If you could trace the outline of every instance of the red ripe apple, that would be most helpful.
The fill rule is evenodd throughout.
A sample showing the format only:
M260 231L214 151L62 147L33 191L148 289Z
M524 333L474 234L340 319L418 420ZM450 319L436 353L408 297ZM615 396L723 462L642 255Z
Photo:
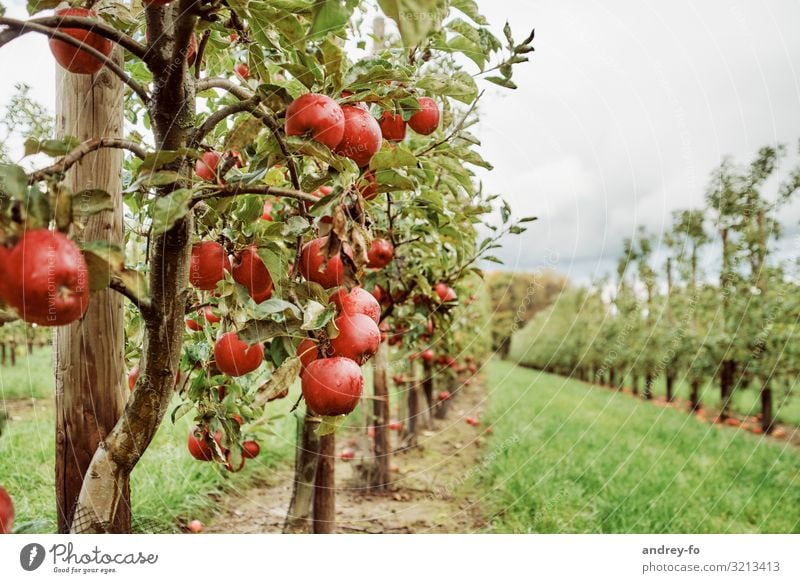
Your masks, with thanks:
M202 314L206 321L212 324L221 322L221 318L215 314L210 306L204 306Z
M248 440L243 443L243 457L247 459L253 459L257 457L260 453L260 446L257 441L252 440Z
M354 449L349 447L341 449L339 456L343 461L347 461L355 459L356 453Z
M373 295L360 287L354 287L348 292L342 288L332 294L331 298L338 310L340 315L364 314L378 323L380 319L381 310L378 302Z
M470 425L474 427L477 427L480 423L478 419L470 416L465 418L465 422Z
M301 363L301 376L309 364L319 358L319 351L317 342L311 338L305 338L299 343L296 353Z
M319 415L332 416L350 413L358 404L363 387L363 376L360 367L352 360L342 357L334 357L315 360L309 364L302 376L302 393L310 410Z
M439 119L440 115L438 106L432 98L426 97L422 97L417 100L421 108L408 120L408 125L417 133L423 135L428 135L434 132L437 128L439 124Z
M434 357L434 352L430 349L426 349L420 355L422 359L426 362L432 362Z
M373 289L371 294L376 300L380 305L384 299L385 292L382 287L376 284Z
M89 275L87 265L79 248L63 234L45 229L27 230L14 248L7 255L5 269L6 284L5 297L8 304L15 309L26 322L47 326L63 326L81 318L87 309L89 300Z
M394 248L391 242L385 239L374 239L368 251L368 267L373 268L382 268L389 264L392 261L394 253Z
M318 199L320 199L331 194L333 192L333 188L329 186L320 186L316 191L309 193ZM307 210L311 209L315 203L307 202L307 200L304 204Z
M438 400L441 401L445 401L450 399L451 395L449 391L445 390L439 392L438 396Z
M470 386L472 383L472 379L466 379L463 384L466 386Z
M378 350L381 342L379 328L373 319L363 314L346 314L335 319L335 323L339 331L339 335L331 341L331 346L334 356L346 357L361 365L368 361Z
M336 153L351 158L360 168L368 165L372 156L380 150L382 142L380 126L370 113L358 107L346 105L342 108L344 115L344 131L342 139L335 149Z
M234 71L241 79L245 80L249 79L249 68L247 64L243 63L237 63L234 67Z
M374 171L366 171L360 178L356 186L362 197L366 200L373 200L377 195L377 180Z
M209 182L217 182L221 184L225 182L222 178L217 176L217 170L223 158L223 154L215 151L210 151L202 154L200 158L196 161L195 170L196 175L203 180Z
M211 461L213 458L213 449L207 442L208 433L207 430L201 430L198 426L189 432L187 446L191 456L200 461Z
M185 322L187 327L191 330L194 331L198 331L202 330L202 325L200 324L195 320L191 318L187 318Z
M231 263L225 250L219 243L212 241L203 241L192 246L189 280L194 287L205 290L213 290L218 282L224 279L224 271L231 271Z
M234 260L231 271L233 279L238 283L244 286L256 303L260 303L268 299L272 296L273 288L273 282L269 272L259 255L255 246L248 246L237 255Z
M376 433L375 431L375 427L373 426L369 426L367 429L367 433L368 437L373 438L374 438Z
M401 375L393 375L392 379L395 384L400 385L404 384L406 382L405 378Z
M264 202L262 213L262 219L268 221L273 221L272 213L272 209L273 205L271 201L268 200Z
M321 270L325 262L325 256L320 249L327 243L327 236L310 241L302 249L300 267L300 273L306 280L318 283L325 288L329 288L341 285L344 279L344 267L341 259L338 255L328 258L327 265L324 270Z
M473 374L477 373L477 367L474 363L470 363L467 368L468 368L469 372Z
M388 428L391 430L396 431L401 431L403 428L404 424L402 421L394 420L388 424Z
M0 485L0 534L11 534L13 526L15 514L15 511L12 499L6 490Z
M286 110L285 132L287 136L300 136L309 135L313 139L333 149L342 141L345 129L345 118L342 107L331 98L320 94L309 93L301 96L290 103Z
M128 378L128 382L129 390L132 391L134 390L137 379L138 381L139 372L139 368L137 364L130 372Z
M189 522L187 526L188 530L193 533L198 533L202 531L204 527L203 523L196 519Z
M404 140L406 133L406 123L401 114L393 114L388 110L384 111L379 124L383 138L392 142L400 142Z
M263 346L259 343L248 345L238 337L235 332L229 332L222 335L216 342L214 346L214 352L217 368L224 374L231 376L242 376L257 369L264 359L264 353Z
M442 282L435 285L435 291L441 302L446 302L455 301L457 297L454 290L446 284Z
M87 52L63 41L55 39L49 39L49 45L51 52L60 66L70 72L78 74L94 74L102 69L103 63ZM111 41L97 34L84 29L64 28L58 26L57 30L64 33L107 56L111 54L113 46ZM90 18L97 17L94 12L85 8L66 8L54 11L56 16L66 16Z

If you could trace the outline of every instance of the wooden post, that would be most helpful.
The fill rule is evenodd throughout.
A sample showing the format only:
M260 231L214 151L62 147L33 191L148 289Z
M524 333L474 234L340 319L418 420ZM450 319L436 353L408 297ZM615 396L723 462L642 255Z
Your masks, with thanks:
M309 533L310 523L319 456L320 438L317 432L320 420L309 413L302 417L298 416L298 429L295 466L295 479L292 497L283 530L284 533Z
M335 532L335 454L335 432L320 437L319 454L315 484L313 506L313 534L331 534Z
M426 402L426 419L427 427L428 431L433 429L433 409L435 404L434 401L434 375L432 362L428 361L423 361L423 372L422 387Z
M55 480L59 533L69 532L74 510L87 469L99 444L112 429L121 415L129 394L124 381L124 362L123 297L108 289L92 293L88 309L82 320L56 330L54 349L56 420L56 461ZM103 137L123 137L123 85L117 77L104 69L92 76L71 74L57 66L56 124L58 136L74 136L81 141ZM74 234L82 241L105 240L121 245L123 241L123 223L121 185L123 153L116 149L102 149L85 157L67 173L65 184L75 192L87 189L103 189L112 195L113 209L93 215L86 221L85 229ZM116 533L130 533L131 524L129 483L125 483L117 514L110 531ZM115 62L122 64L122 49L116 48L114 55Z
M375 470L372 476L371 488L378 490L387 490L389 483L389 473L391 449L390 449L388 425L390 421L390 409L388 383L388 360L389 354L388 343L382 342L374 359L373 394L375 398L373 402L374 443Z

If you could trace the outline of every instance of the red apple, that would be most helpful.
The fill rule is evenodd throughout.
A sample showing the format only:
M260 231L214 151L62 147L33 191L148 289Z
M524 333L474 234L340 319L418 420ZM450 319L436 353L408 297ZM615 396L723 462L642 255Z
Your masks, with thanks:
M187 56L187 62L190 67L194 66L197 55L198 43L196 34L192 32L186 52Z
M189 280L194 287L205 290L213 290L218 282L224 279L224 271L231 271L231 263L225 250L219 243L212 241L203 241L193 245L191 255Z
M362 314L371 318L377 323L379 323L381 311L380 305L373 295L360 287L354 287L348 292L343 289L339 289L331 295L331 299L337 307L340 315L345 315Z
M221 322L221 318L215 314L210 306L204 306L202 314L206 321L212 324Z
M344 114L344 131L342 139L335 149L336 153L351 158L360 168L368 165L372 156L380 150L382 142L381 131L377 121L372 117L370 113L358 107L346 105L341 108Z
M239 466L235 468L232 466L231 459L231 453L229 450L226 454L226 461L225 468L230 472L234 473L242 470L245 465L246 458L243 454L240 460Z
M268 200L264 202L262 213L262 219L268 221L273 221L272 213L272 209L273 205L271 201Z
M26 322L47 326L63 326L81 318L87 309L89 300L89 274L87 265L79 248L63 234L45 229L33 229L25 232L14 248L7 254L5 266L5 298L8 304L15 309Z
M344 279L344 267L341 259L338 254L327 259L327 265L322 269L325 263L325 256L320 249L327 243L327 236L310 241L302 249L300 267L300 273L306 280L318 283L325 288L329 288L341 285Z
M401 375L393 375L392 379L395 384L400 385L404 384L407 380Z
M309 364L302 376L302 393L310 410L319 415L332 416L350 413L358 404L363 387L363 377L360 367L352 360L342 357L334 357L315 360Z
M375 431L375 427L373 426L369 426L367 429L367 433L368 437L373 438L374 438L376 433Z
M426 362L432 362L434 357L434 352L430 349L426 349L420 355L422 359Z
M457 298L455 291L445 283L441 282L436 285L434 289L440 300L440 302L446 302L455 301Z
M70 72L78 74L94 74L100 71L104 63L83 50L58 39L49 39L49 45L51 52L60 66ZM71 28L63 28L59 26L57 30L108 56L112 53L113 45L111 41L97 34L87 30ZM55 11L55 16L65 16L91 18L97 17L94 12L85 8L76 7L59 9Z
M356 186L362 197L366 200L373 200L377 195L377 180L374 171L366 171L360 178Z
M339 356L348 358L362 365L366 362L378 351L380 344L380 330L372 318L363 314L346 314L335 319L335 323L339 331L338 336L331 341L333 356Z
M439 392L438 396L438 400L441 401L445 401L450 399L451 395L449 391L445 390Z
M385 110L381 118L379 124L383 138L392 142L400 142L404 140L406 133L406 123L401 114L392 114L389 110Z
M439 119L440 115L438 106L432 98L426 97L422 97L417 100L421 108L408 120L408 125L417 133L423 135L428 135L434 132L437 128L439 124Z
M15 516L15 511L12 499L6 490L0 485L0 534L11 534Z
M204 527L203 523L196 519L189 522L187 526L188 530L193 533L198 533L202 531Z
M257 369L264 359L264 353L263 346L259 343L249 345L240 339L235 332L227 332L218 339L214 346L214 353L217 368L224 374L231 376L242 376Z
M217 175L217 170L223 158L223 154L215 151L210 151L202 154L196 162L195 169L196 175L203 180L209 182L216 182L220 184L224 183L222 177Z
M392 260L394 255L394 248L391 242L385 239L374 239L368 251L368 267L373 268L382 268L389 264Z
M302 136L306 135L332 149L336 147L342 140L345 129L345 117L342 108L332 98L319 94L310 93L301 96L290 103L286 110L285 132L287 136Z
M196 427L190 431L188 438L187 446L191 455L196 459L202 461L211 461L213 458L213 450L212 446L208 444L207 440L208 434L207 430L202 430L198 427Z
M260 303L268 299L272 296L273 288L273 282L269 272L259 255L255 246L248 246L238 254L234 260L231 271L233 279L247 289L250 295L256 303Z
M318 344L313 338L304 338L298 346L296 353L301 363L301 370L300 372L301 376L309 364L319 358Z
M132 391L134 390L137 379L138 381L139 372L139 368L137 364L130 372L128 376L128 382L129 390Z
M243 63L237 63L234 67L234 71L241 79L245 80L249 79L249 68L247 64Z
M252 440L248 440L243 443L243 457L247 459L255 459L260 453L260 446L257 441Z
M404 424L402 421L394 420L388 424L388 428L391 430L396 431L401 431L403 428Z
M356 451L353 448L348 447L341 449L339 456L343 461L347 461L355 459L356 455Z

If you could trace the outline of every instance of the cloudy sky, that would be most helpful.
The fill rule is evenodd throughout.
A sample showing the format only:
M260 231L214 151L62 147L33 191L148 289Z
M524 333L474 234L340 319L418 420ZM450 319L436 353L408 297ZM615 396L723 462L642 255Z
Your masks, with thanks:
M798 0L579 0L478 0L482 10L499 29L507 19L520 39L533 27L537 28L533 60L516 71L517 92L491 90L483 100L481 132L486 154L496 170L483 176L487 190L505 194L518 214L540 216L526 235L507 240L501 254L510 269L531 269L552 266L580 281L611 272L623 239L642 223L659 235L667 227L672 209L700 206L709 171L727 154L745 162L761 145L779 142L789 143L794 154L800 134L800 38L796 33L800 17ZM16 80L28 82L42 102L52 107L54 65L42 37L31 34L4 48L0 57L0 104L5 103ZM783 214L790 233L796 233L800 204ZM12 0L12 13L21 14L22 1Z

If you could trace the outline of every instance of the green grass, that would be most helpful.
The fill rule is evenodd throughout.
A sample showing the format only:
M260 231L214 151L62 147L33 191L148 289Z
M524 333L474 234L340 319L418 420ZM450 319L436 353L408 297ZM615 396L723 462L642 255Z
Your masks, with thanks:
M800 451L794 446L727 427L701 423L686 413L560 377L496 361L489 365L490 407L483 419L495 428L486 458L478 473L492 530L499 532L598 533L800 533Z
M186 439L191 427L191 414L172 424L168 416L132 475L132 498L135 532L171 532L177 530L177 525L194 518L206 520L216 508L220 494L245 488L263 478L293 455L295 421L291 415L271 422L269 433L263 430L256 432L262 453L256 460L248 460L243 472L231 474L216 464L199 462L190 457L186 449ZM54 417L52 405L49 401L19 412L13 400L34 395L38 398L52 397L52 375L49 362L49 350L36 351L30 359L19 359L16 367L1 367L3 383L15 382L14 391L5 390L0 401L0 412L6 406L14 413L0 439L0 482L14 497L17 515L16 524L31 532L55 532L56 516L53 486L54 480ZM296 394L270 406L270 413L288 412L296 398Z
M24 346L18 346L17 351L17 359L15 367L10 365L10 360L4 365L0 365L0 401L27 398L51 398L53 389L52 364L51 352L49 348L35 348L33 354L29 354Z

